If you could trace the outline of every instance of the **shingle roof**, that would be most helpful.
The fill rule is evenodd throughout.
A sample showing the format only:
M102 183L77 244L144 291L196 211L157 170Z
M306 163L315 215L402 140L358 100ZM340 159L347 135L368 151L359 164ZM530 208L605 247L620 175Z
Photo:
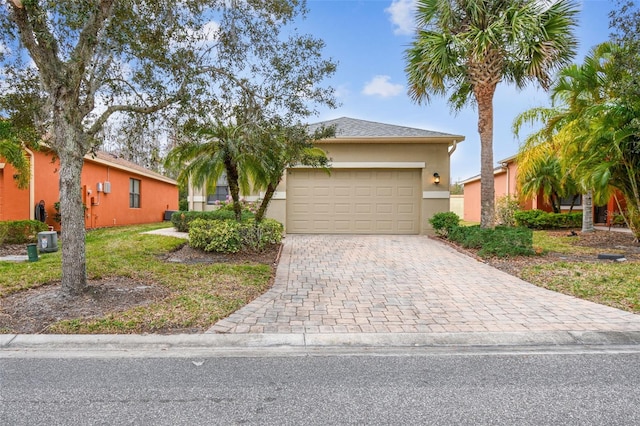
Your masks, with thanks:
M86 160L104 163L106 163L120 169L126 170L155 179L175 184L176 181L163 175L120 157L114 154L103 151L96 151L94 154L90 153L85 156Z
M308 125L311 132L322 126L335 126L336 130L336 138L372 138L419 137L423 138L444 137L448 137L460 139L464 139L463 136L433 131L381 123L345 117L334 119Z

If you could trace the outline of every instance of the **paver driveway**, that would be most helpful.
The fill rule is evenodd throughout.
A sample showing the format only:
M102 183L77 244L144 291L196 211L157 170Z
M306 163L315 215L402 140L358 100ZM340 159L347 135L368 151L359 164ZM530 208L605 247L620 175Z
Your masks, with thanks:
M213 326L208 332L221 333L380 333L397 332L414 333L592 331L640 331L640 316L539 288L462 254L444 244L424 236L351 236L329 235L287 235L273 288L253 302Z

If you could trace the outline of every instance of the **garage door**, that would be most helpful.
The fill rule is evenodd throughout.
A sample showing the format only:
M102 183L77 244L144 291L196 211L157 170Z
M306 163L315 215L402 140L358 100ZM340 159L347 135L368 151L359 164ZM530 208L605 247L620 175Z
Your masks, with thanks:
M330 176L321 170L309 169L293 169L287 176L287 233L334 233L357 234L419 234L421 189L420 169L333 169Z

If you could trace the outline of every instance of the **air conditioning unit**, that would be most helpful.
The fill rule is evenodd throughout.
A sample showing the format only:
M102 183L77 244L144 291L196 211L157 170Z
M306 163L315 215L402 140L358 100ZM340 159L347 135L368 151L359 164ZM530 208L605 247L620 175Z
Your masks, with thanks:
M37 233L38 244L38 248L41 253L45 253L54 252L58 251L58 245L57 232L53 231L46 231Z

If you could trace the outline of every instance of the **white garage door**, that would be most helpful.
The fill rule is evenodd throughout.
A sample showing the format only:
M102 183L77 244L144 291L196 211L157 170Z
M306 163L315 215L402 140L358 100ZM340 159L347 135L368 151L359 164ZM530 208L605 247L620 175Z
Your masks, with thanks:
M419 234L421 189L420 169L333 169L330 176L323 171L312 169L293 169L287 176L287 233L334 233L357 234Z

